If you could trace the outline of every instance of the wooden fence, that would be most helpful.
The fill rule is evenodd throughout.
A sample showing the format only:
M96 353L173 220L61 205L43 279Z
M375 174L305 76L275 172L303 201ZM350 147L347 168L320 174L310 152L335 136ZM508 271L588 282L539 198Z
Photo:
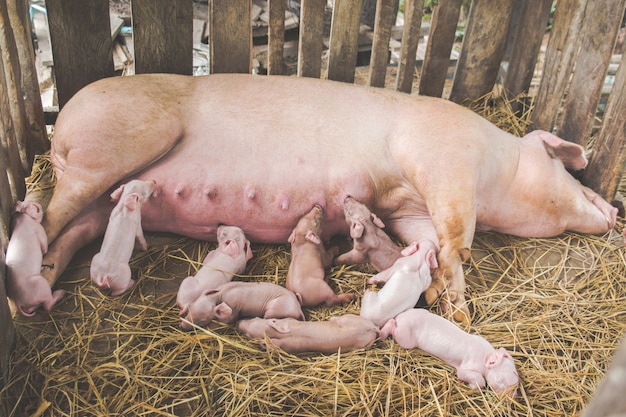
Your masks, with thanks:
M602 88L624 12L626 0L558 0L532 115L533 127L553 131L565 139L586 145L596 116ZM4 254L9 234L10 213L15 201L25 196L24 178L30 173L34 155L45 152L49 147L34 62L26 0L0 0L0 135L2 142L0 163L0 281L5 282ZM553 4L553 0L473 0L449 98L460 103L477 99L492 91L506 50L510 51L503 86L510 98L528 91ZM80 88L95 80L114 75L108 0L46 0L59 106L63 106ZM193 0L132 0L135 73L156 72L192 74L192 36ZM299 28L297 75L349 82L354 81L362 0L334 0L327 71L322 75L323 18L327 0L302 0ZM589 164L582 180L610 200L615 196L625 165L623 148L626 137L626 67L623 54ZM386 80L390 37L397 0L377 0L376 17L368 82L377 88L393 81L398 91L411 92L416 70L415 60L423 11L423 0L406 0L401 54L395 80ZM208 0L210 72L251 72L252 49L251 0ZM433 12L424 61L420 68L419 94L442 96L461 7L462 0L439 0ZM282 74L286 0L269 0L270 21L268 31L268 74ZM6 305L5 286L0 284L0 334L5 335L0 342L0 365L5 373L13 335L12 322Z

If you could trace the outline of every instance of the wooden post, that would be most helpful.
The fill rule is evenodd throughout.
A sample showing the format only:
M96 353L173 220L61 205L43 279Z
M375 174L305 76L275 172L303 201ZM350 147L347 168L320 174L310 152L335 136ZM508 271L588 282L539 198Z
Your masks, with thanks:
M60 109L80 89L90 83L102 78L114 76L111 33L108 0L47 0L46 4L54 64L57 93Z
M134 47L135 55L135 73L172 73L188 75L193 75L193 0L133 0L131 4Z
M251 0L209 0L209 27L210 59L211 73L251 73L252 39L251 16Z
M331 28L330 43L328 65L328 79L351 83L354 83L355 69L357 60L358 46L358 40L362 2L364 0L335 0Z
M395 0L378 0L376 7L374 34L370 64L368 84L374 87L384 87L387 67L389 59L389 44L391 37L391 29L395 15Z
M574 71L563 107L563 117L556 135L584 146L585 146L592 127L606 74L621 21L624 14L625 0L596 0L586 8L580 44L580 48Z
M284 55L285 20L286 0L269 0L269 16L268 45L268 65L267 67L269 75L282 75L284 71Z
M423 14L423 0L405 0L405 11L404 15L405 21L403 31L402 40L401 53L396 82L396 90L407 93L411 92L415 70L415 66L417 49L420 36L421 22Z
M301 77L306 77L319 78L321 74L321 57L323 46L322 42L324 25L324 13L326 0L302 0L301 5L299 42L298 47L298 56L297 75Z
M531 115L532 128L541 130L552 131L555 124L565 90L570 78L571 71L578 48L578 39L588 0L559 0L555 13L553 24L544 59L544 70L537 94L533 111Z
M419 93L422 95L437 97L442 97L449 66L450 66L450 55L455 39L457 26L460 14L462 0L440 0L438 4L433 11L430 33L427 44L426 51L421 74L419 88Z
M500 64L505 51L506 42L512 9L513 0L474 0L471 5L468 22L450 96L450 100L459 103L474 101L492 91L500 68Z
M597 192L608 201L614 199L626 166L626 62L626 54L623 54L608 101L602 125L593 149L589 164L583 173L582 181Z
M1 331L0 342L0 388L9 383L10 375L10 359L15 341L15 330L7 299L6 288L6 270L4 248L0 248L0 276L0 327Z

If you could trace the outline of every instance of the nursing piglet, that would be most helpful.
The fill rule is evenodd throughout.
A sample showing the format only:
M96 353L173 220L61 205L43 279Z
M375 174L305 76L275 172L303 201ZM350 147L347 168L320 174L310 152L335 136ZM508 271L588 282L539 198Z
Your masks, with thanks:
M63 296L65 291L59 290L52 292L49 284L41 274L41 270L43 254L47 252L48 248L46 233L41 223L43 215L42 207L37 202L18 202L15 208L13 224L13 230L6 254L7 278L7 290L8 296L16 305L19 312L25 316L33 316L35 311L40 305L48 312Z
M93 257L90 268L90 274L93 281L100 289L110 289L111 296L119 296L134 285L134 280L131 279L131 273L129 262L132 255L136 239L143 250L148 249L141 225L141 207L149 198L155 190L155 181L147 181L133 180L122 185L111 194L112 201L118 201L110 216L109 221L103 240L100 252Z
M401 248L393 242L389 236L382 230L385 226L381 219L374 214L365 205L348 195L344 200L344 212L346 221L350 227L350 236L353 240L353 249L337 257L334 262L336 265L347 264L356 264L369 263L379 272L388 268L401 256Z
M206 290L194 301L190 304L184 318L181 322L180 327L185 330L189 330L193 327L191 323L201 327L209 324L214 320L229 324L235 323L239 318L255 317L272 318L279 318L292 317L300 320L304 320L300 299L292 292L276 284L265 282L229 282L215 289Z
M257 318L241 320L237 323L237 329L249 337L258 341L261 345L265 347L265 337L269 338L274 345L289 353L318 352L326 354L333 354L340 350L343 353L368 347L375 341L379 333L379 329L370 321L355 314L346 314L339 316L335 316L326 321L299 321L293 318L273 319L267 319Z
M315 205L307 214L301 217L288 239L291 246L291 260L286 280L286 288L302 296L302 305L306 307L316 306L322 303L331 306L348 302L355 298L355 294L335 294L328 284L325 279L325 270L331 265L334 254L331 250L326 250L320 238L324 223L324 213L321 206Z
M182 281L177 294L177 304L181 310L179 315L186 315L189 304L197 299L205 290L217 288L221 285L231 281L234 275L243 273L248 262L253 256L250 246L250 242L246 238L242 228L222 225L217 228L218 247L207 254L203 261L203 265L194 276L189 276Z
M483 388L486 382L496 393L505 393L512 397L516 396L514 388L520 382L512 356L504 348L496 349L482 337L467 333L449 321L424 309L415 308L405 311L387 322L381 330L380 338L384 339L391 334L396 342L403 348L408 349L418 348L439 358L450 365L456 368L457 376L473 388Z
M431 284L431 269L437 268L436 254L432 243L424 241L419 243L414 242L402 251L403 257L399 258L391 267L373 276L367 283L373 284L386 283L380 291L366 291L362 299L360 315L372 321L378 326L382 326L390 319L402 312L415 306L421 295Z

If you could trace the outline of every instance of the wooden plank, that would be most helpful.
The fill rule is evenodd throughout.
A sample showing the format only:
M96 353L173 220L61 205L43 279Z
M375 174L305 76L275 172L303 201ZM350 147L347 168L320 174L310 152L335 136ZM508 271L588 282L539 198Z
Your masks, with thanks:
M535 67L547 25L553 0L537 0L533 2L522 1L521 6L516 24L516 33L510 47L510 58L504 85L505 90L510 98L514 98L529 91Z
M440 0L438 4L433 10L430 34L428 40L420 78L419 93L422 95L437 97L442 97L449 66L450 66L450 56L456 35L456 31L461 9L462 0Z
M601 128L595 143L588 167L584 170L582 181L591 188L595 190L609 202L615 197L626 166L626 113L626 54L623 54L620 65L615 76L613 87L609 96Z
M252 49L251 6L251 0L209 0L209 31L210 61L211 73L251 73Z
M335 0L332 19L331 28L327 79L351 83L354 81L358 49L358 40L360 24L360 18L363 0Z
M300 30L298 50L298 56L297 75L303 77L308 77L319 78L321 74L321 57L323 46L324 12L327 0L302 0L301 4L300 23Z
M391 37L391 27L393 26L395 18L395 0L377 0L375 16L374 37L371 54L368 81L369 85L375 87L384 87L389 57L389 44Z
M420 36L421 23L423 12L423 0L407 0L405 3L404 24L401 50L395 89L402 92L410 93L412 89L413 79L415 72L415 66L417 50Z
M285 22L286 0L269 0L269 14L268 49L268 64L267 69L269 75L282 75L284 71L284 48L285 26Z
M500 66L505 50L508 31L513 4L513 0L474 0L471 5L468 22L449 100L459 103L476 100L491 92L496 81Z
M7 300L6 289L6 273L4 248L0 248L0 276L0 329L2 329L2 336L0 340L0 367L1 375L0 387L8 384L10 377L10 359L12 351L14 347L15 337L15 331L13 321Z
M559 0L555 12L553 24L544 59L544 69L536 97L531 119L532 128L549 131L553 130L561 104L563 96L570 78L571 72L578 49L580 32L587 2L589 0Z
M110 33L109 0L46 0L47 12L54 63L54 68L59 108L63 107L68 100L80 89L90 83L102 78L114 76L113 59L113 49Z
M191 75L193 71L193 0L133 0L131 4L135 57L135 73L173 73Z
M593 124L602 88L623 14L626 0L596 0L586 8L583 24L583 33L580 39L580 50L576 59L576 64L564 104L562 121L557 131L557 135L563 138L585 146ZM607 9L614 12L606 13Z

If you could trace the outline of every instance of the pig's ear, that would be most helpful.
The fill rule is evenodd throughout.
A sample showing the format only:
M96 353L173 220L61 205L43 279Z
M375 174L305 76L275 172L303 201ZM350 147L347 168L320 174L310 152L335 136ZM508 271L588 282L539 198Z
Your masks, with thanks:
M138 208L139 204L139 198L138 194L134 193L131 193L125 197L124 202L125 207L129 210L135 210Z
M279 321L272 318L269 322L270 327L282 334L286 334L291 333L291 332L288 320L283 320Z
M373 223L381 229L385 227L385 226L381 219L373 213L371 213L371 219Z
M288 243L293 244L293 243L295 240L295 229L294 232L293 230L288 238Z
M321 244L321 240L317 234L310 230L306 233L305 238L308 240L313 243L317 245Z
M413 254L418 251L419 246L417 242L412 242L409 246L405 247L401 252L401 255L405 256L409 256Z
M249 240L246 240L244 246L245 247L246 261L248 261L253 258L253 254L251 250L251 244Z
M189 310L189 305L187 304L180 310L179 315L181 317L185 317L187 314Z
M362 237L364 228L363 224L358 221L354 221L351 226L350 230L350 234L351 238L356 239L357 239Z
M561 160L566 168L573 170L579 170L585 168L587 165L588 161L583 147L575 143L564 140L548 132L542 131L537 131L533 132L543 141L546 150L551 157Z
M214 308L214 312L216 317L221 321L225 321L225 319L231 315L232 315L232 308L227 304L223 302L222 302Z
M500 348L498 349L493 351L485 357L485 367L489 369L489 368L493 368L499 365L500 363L505 357L509 356L505 349L504 348Z
M204 291L203 291L201 295L202 296L207 296L218 292L220 290L216 289L208 289Z
M120 199L124 189L124 184L120 185L115 191L112 192L110 196L112 201L116 202Z

